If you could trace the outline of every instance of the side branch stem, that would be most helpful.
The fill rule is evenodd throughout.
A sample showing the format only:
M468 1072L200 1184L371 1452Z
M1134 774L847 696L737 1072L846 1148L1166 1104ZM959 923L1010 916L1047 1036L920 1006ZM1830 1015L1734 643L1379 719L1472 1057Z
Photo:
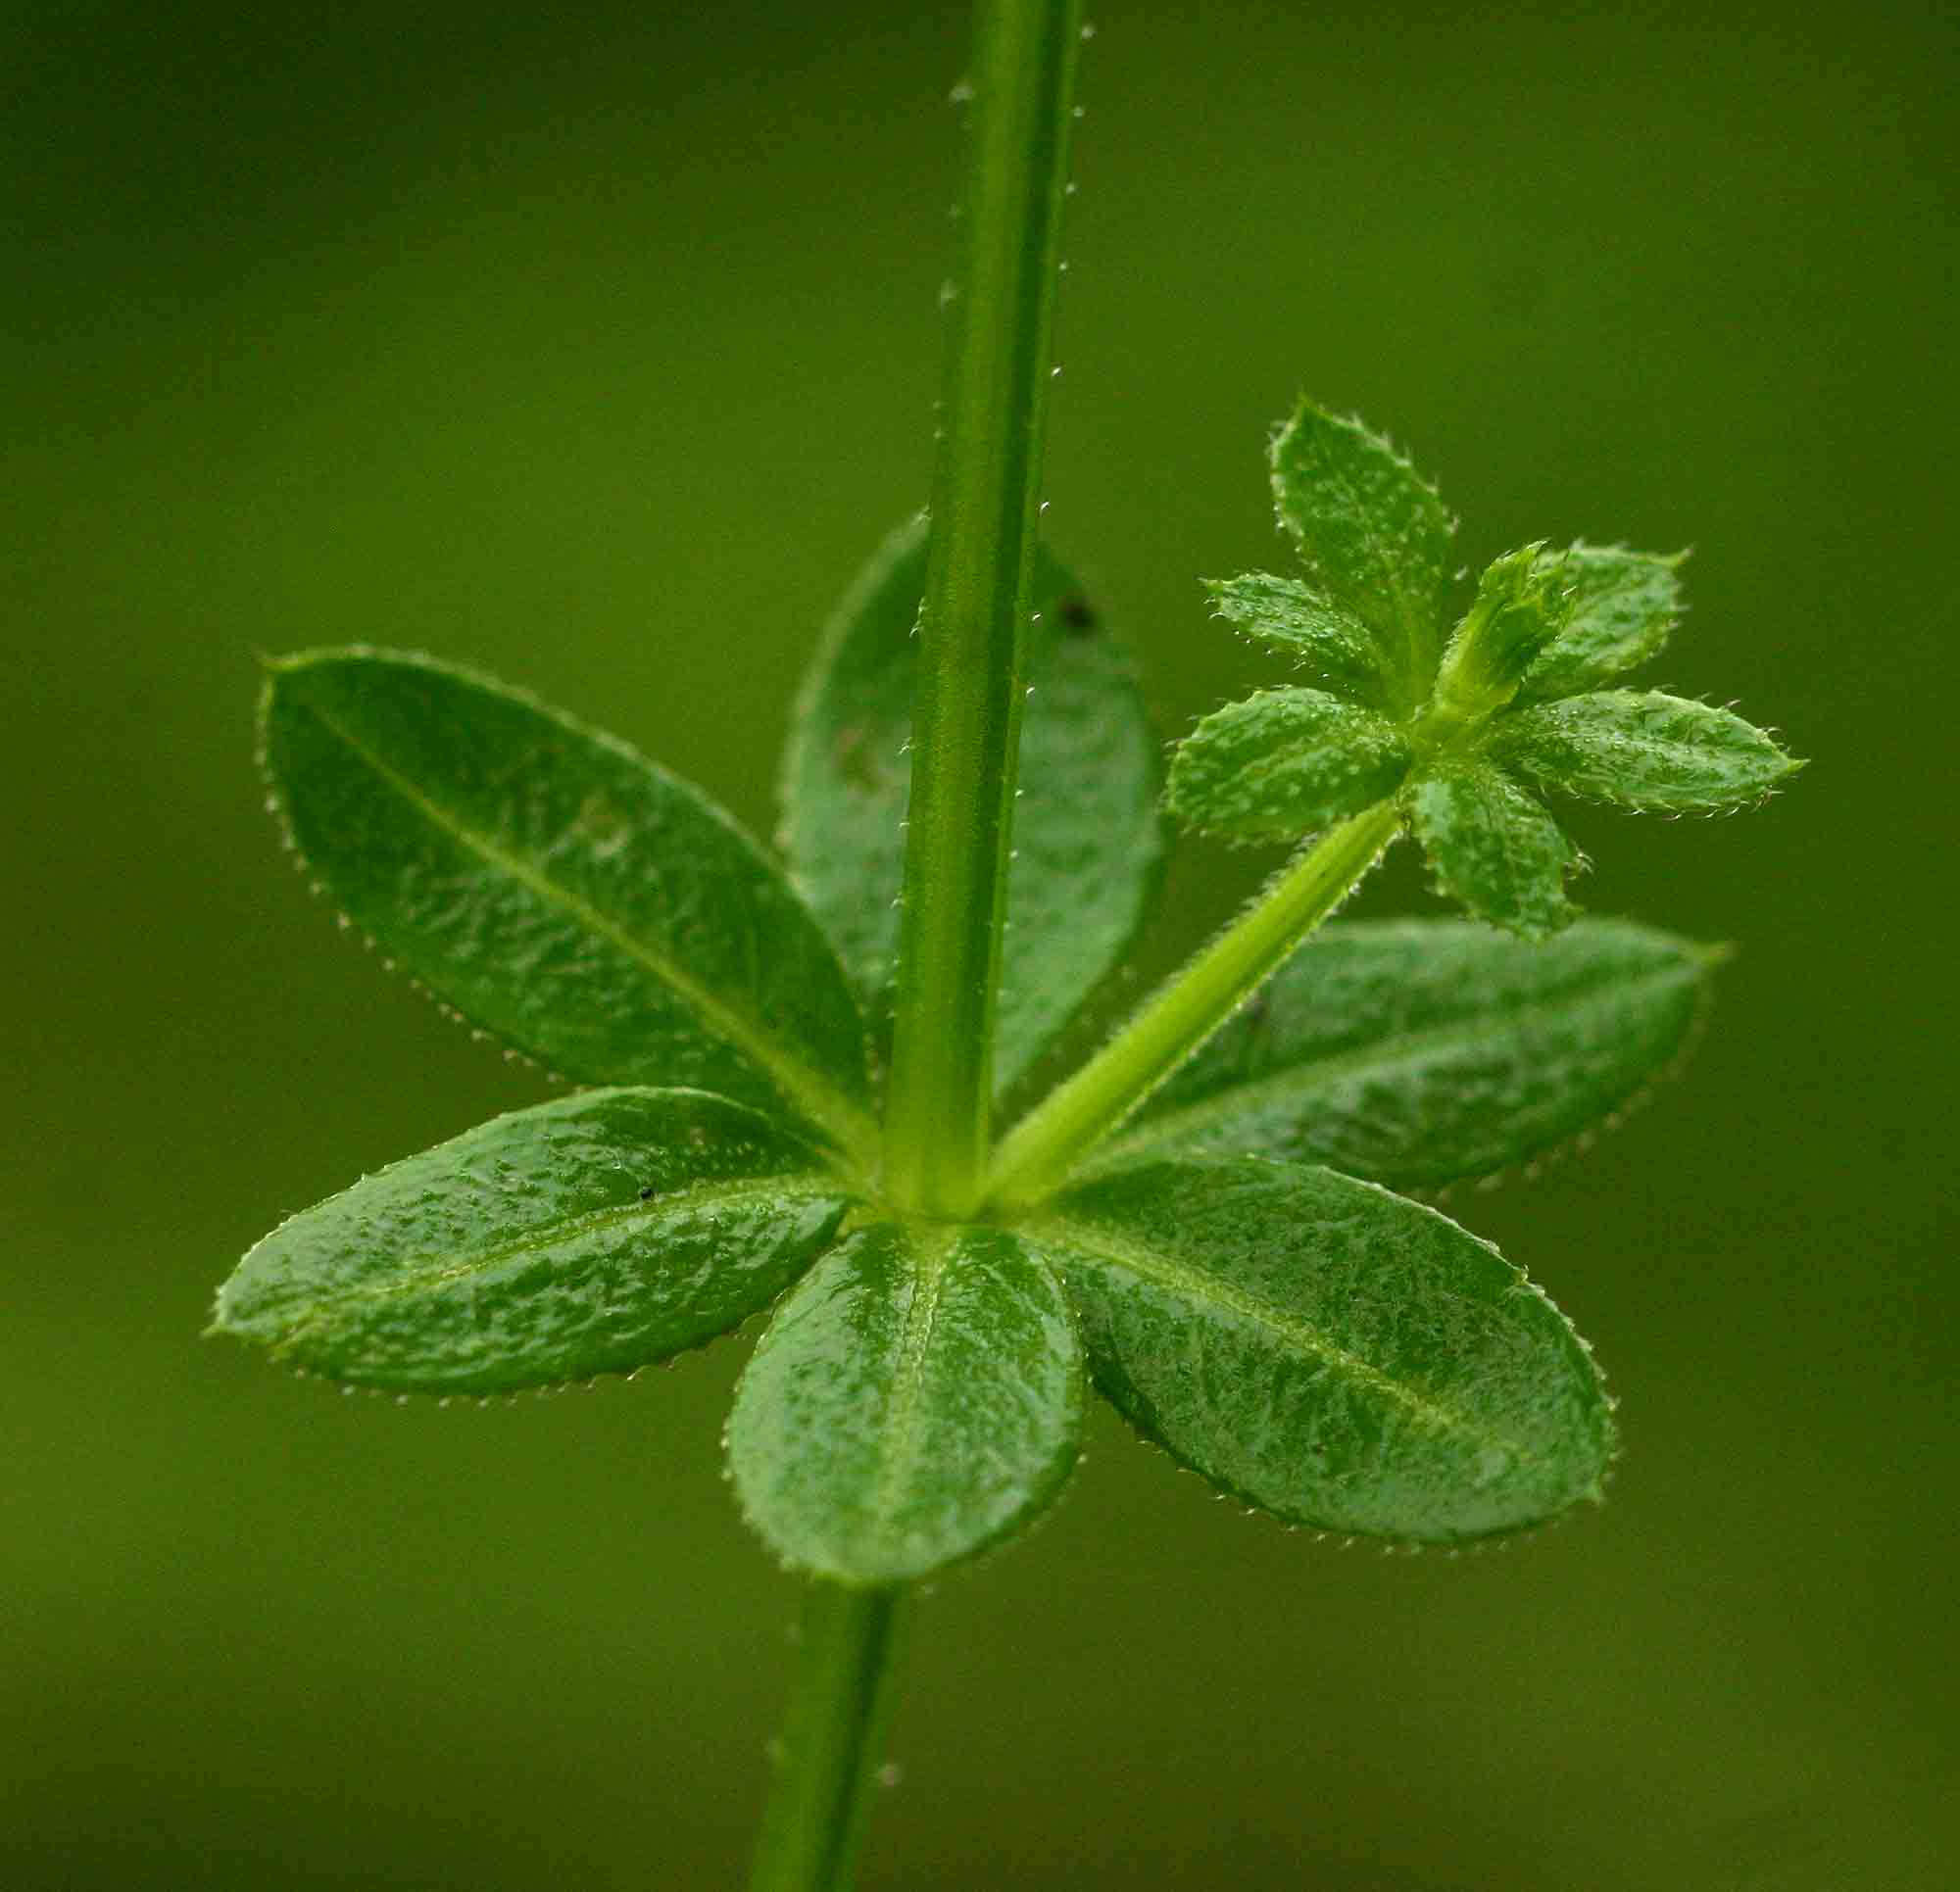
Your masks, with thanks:
M1393 801L1384 801L1347 820L1300 853L1247 911L1163 985L1095 1057L1054 1092L1003 1140L984 1191L986 1202L1007 1208L1023 1206L1051 1194L1082 1155L1132 1112L1184 1059L1203 1043L1366 875L1400 830L1401 817Z

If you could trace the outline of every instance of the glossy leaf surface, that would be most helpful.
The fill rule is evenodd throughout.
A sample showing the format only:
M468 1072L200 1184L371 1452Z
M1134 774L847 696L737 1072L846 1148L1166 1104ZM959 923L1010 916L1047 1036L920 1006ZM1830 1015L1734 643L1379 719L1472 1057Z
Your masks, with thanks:
M1154 887L1161 857L1159 751L1127 657L1068 572L1044 550L1038 558L1027 673L1033 693L1025 703L995 1056L996 1088L1006 1089L1119 959ZM911 713L916 655L911 634L924 582L926 539L922 521L894 533L842 604L805 688L784 772L782 844L794 874L838 946L882 1033L898 944Z
M1257 1159L1149 1162L1073 1190L1025 1231L1056 1263L1082 1315L1084 1341L1098 1384L1141 1431L1222 1489L1292 1523L1411 1541L1448 1543L1522 1528L1597 1493L1613 1446L1609 1403L1588 1353L1559 1311L1494 1251L1438 1213L1330 1171Z
M387 954L467 1017L548 1066L581 1082L690 1085L769 1108L788 1103L843 1144L863 1146L868 1087L861 1020L834 952L776 866L707 798L612 740L489 681L424 658L348 650L302 655L272 667L264 706L265 763L295 845L335 901Z
M1085 1388L1079 1342L1066 1297L1051 1270L1013 1235L987 1229L919 1228L885 1223L858 1230L822 1262L779 1308L742 1380L727 1438L740 1500L752 1524L786 1563L845 1582L870 1584L908 1581L1016 1530L1054 1500L1075 1462Z
M1385 656L1364 621L1299 580L1255 573L1205 584L1216 616L1249 636L1293 656L1318 687L1373 708L1386 707L1394 699L1393 675L1384 673Z
M1800 766L1766 734L1726 709L1658 693L1615 691L1574 697L1521 710L1502 724L1496 753L1548 788L1642 810L1706 811L1734 808L1755 800Z
M1413 759L1404 736L1382 716L1316 690L1296 687L1262 691L1205 716L1176 751L1166 794L1167 807L1180 821L1217 833L1244 836L1297 836L1367 807L1396 793Z
M1627 922L1583 920L1544 945L1531 945L1479 925L1445 920L1332 924L1296 954L1254 998L1151 1099L1133 1125L1099 1157L1099 1166L1175 1150L1251 1154L1319 1164L1396 1189L1433 1189L1516 1166L1568 1141L1629 1103L1684 1053L1704 1004L1715 954L1675 937Z
M1538 800L1497 768L1481 761L1448 761L1434 768L1408 792L1410 817L1443 892L1476 916L1528 940L1543 939L1569 923L1575 914L1563 892L1564 874L1579 861L1578 850Z
M1314 589L1369 626L1383 654L1385 670L1399 683L1403 703L1412 707L1426 698L1437 661L1440 603L1451 565L1452 523L1437 493L1391 445L1359 423L1303 404L1275 437L1269 452L1272 483L1280 522L1292 534Z
M810 1148L746 1108L694 1091L598 1091L505 1116L379 1172L282 1225L251 1250L220 1293L216 1328L269 1345L276 1359L355 1385L439 1393L497 1393L631 1370L705 1342L769 1303L827 1244L850 1200Z
M1547 701L1594 689L1611 682L1658 655L1682 613L1678 570L1686 555L1662 556L1578 543L1560 556L1559 581L1567 596L1565 628L1534 660L1518 692L1520 702Z

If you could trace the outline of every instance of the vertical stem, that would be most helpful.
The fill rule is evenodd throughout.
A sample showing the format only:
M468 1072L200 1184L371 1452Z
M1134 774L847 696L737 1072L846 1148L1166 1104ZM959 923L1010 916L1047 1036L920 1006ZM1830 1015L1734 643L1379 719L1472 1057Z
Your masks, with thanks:
M961 266L952 309L920 645L893 1061L888 1096L885 1189L894 1204L928 1214L956 1216L972 1209L988 1154L993 1032L1021 700L1023 648L1038 513L1061 215L1081 28L1081 0L979 0L976 16L970 159L962 210Z
M800 1663L752 1871L750 1892L849 1892L866 1803L889 1719L890 1693L887 1684L896 1615L904 1592L896 1588L855 1589L816 1580L808 1590L802 1619Z

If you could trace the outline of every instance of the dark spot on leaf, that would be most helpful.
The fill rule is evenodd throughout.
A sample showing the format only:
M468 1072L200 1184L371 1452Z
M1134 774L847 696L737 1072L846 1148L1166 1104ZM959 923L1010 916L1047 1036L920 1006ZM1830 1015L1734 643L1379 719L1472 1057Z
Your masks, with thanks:
M1094 610L1086 599L1078 594L1072 594L1061 601L1056 608L1059 621L1068 631L1083 632L1096 628L1098 621Z
M655 1193L654 1189L650 1186L641 1188L638 1193L640 1201L646 1201L652 1198Z
M841 726L834 739L833 754L836 768L851 786L866 793L881 794L888 785L869 732L862 725Z

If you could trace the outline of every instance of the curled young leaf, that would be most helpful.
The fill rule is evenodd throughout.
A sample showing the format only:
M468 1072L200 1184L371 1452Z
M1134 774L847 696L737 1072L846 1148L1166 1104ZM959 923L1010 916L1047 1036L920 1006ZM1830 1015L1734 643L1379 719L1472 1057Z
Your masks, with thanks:
M1006 1091L1113 967L1140 923L1161 868L1159 747L1124 648L1067 570L1044 549L1038 555L1026 661L1032 695L1025 702L1001 984L994 1067L997 1090ZM839 948L873 1020L886 1020L897 950L909 776L907 755L918 647L912 636L924 583L926 535L922 520L894 533L845 597L807 678L783 770L781 841L792 871Z
M1592 690L1613 681L1658 655L1682 613L1678 571L1687 554L1664 556L1578 543L1556 558L1566 602L1564 628L1536 657L1517 691L1520 703L1548 701Z
M1432 768L1407 793L1411 820L1443 892L1476 916L1528 940L1544 939L1571 922L1576 913L1564 895L1564 876L1580 859L1579 851L1540 801L1501 770L1481 760L1450 759Z
M844 1148L863 1154L871 1135L863 1026L831 946L773 862L709 799L613 741L497 684L428 658L352 649L305 654L272 665L263 707L266 767L295 844L330 895L389 956L472 1021L553 1069L583 1082L685 1084L773 1110L788 1105Z
M696 1091L599 1090L502 1117L385 1169L283 1224L248 1253L219 1294L215 1329L268 1345L276 1359L353 1385L435 1393L502 1393L633 1370L706 1342L768 1304L827 1245L851 1199L809 1147L750 1109Z
M836 1581L866 1585L911 1581L1020 1528L1054 1499L1076 1461L1084 1397L1079 1341L1066 1297L1048 1266L1015 1236L995 1229L881 1224L859 1229L818 1265L777 1311L741 1381L727 1435L730 1465L748 1520L787 1564Z
M1639 809L1677 811L1723 810L1754 801L1804 764L1786 753L1769 736L1727 709L1659 693L1613 691L1569 698L1523 709L1500 725L1495 751L1505 762L1530 774L1544 787Z
M1316 591L1363 622L1376 639L1387 674L1396 679L1402 703L1413 708L1425 699L1436 667L1441 598L1450 565L1453 525L1437 493L1386 440L1352 419L1337 417L1304 401L1272 440L1269 459L1278 517L1293 537Z
M1250 1154L1318 1164L1396 1189L1431 1189L1517 1166L1565 1143L1625 1106L1682 1056L1704 1005L1716 953L1633 922L1584 920L1540 946L1458 920L1335 923L1291 959L1253 1000L1154 1094L1129 1128L1096 1156L1098 1169L1170 1152Z
M1521 1528L1598 1493L1613 1442L1609 1401L1588 1351L1558 1311L1494 1249L1434 1211L1327 1170L1250 1159L1144 1163L1074 1189L1024 1230L1063 1275L1082 1317L1084 1341L1098 1385L1141 1431L1223 1490L1296 1524L1419 1542L1451 1543Z
M1317 691L1295 687L1264 691L1204 717L1175 752L1165 803L1179 821L1221 834L1291 838L1321 827L1393 796L1413 759L1405 737L1384 717Z
M1371 708L1384 709L1394 703L1395 681L1384 669L1385 655L1364 621L1301 581L1255 573L1221 581L1206 581L1215 616L1295 658L1322 689Z
M1562 563L1543 558L1543 544L1529 546L1494 560L1482 575L1475 602L1458 626L1444 656L1436 691L1436 704L1446 713L1465 721L1484 716L1510 701L1526 671L1565 622L1566 601L1561 586Z

